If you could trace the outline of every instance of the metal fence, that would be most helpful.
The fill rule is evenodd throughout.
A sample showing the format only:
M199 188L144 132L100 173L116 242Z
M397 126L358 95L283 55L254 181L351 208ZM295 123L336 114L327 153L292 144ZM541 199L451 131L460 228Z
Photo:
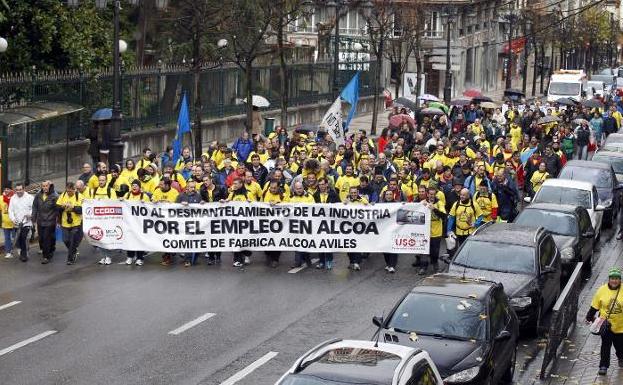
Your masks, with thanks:
M548 338L540 373L540 378L544 379L548 367L556 358L560 347L569 334L571 327L576 325L582 281L582 274L583 262L579 262L576 266L552 310L552 315Z
M78 71L36 72L0 76L0 111L38 101L57 101L74 103L86 107L79 120L83 130L87 127L91 114L101 108L110 108L112 104L112 71L108 69L91 74ZM190 67L157 66L155 67L129 68L122 71L121 82L122 108L125 131L138 130L160 126L176 122L181 93L186 92L192 101L194 73ZM246 97L246 84L244 71L230 64L208 66L200 70L199 79L201 102L201 115L204 119L224 117L244 113L244 106L240 101ZM289 107L332 100L332 63L304 63L287 65ZM278 64L253 68L253 93L266 97L275 108L279 108L281 96L280 87L280 72ZM341 65L337 76L339 85L344 86L357 70L362 70L360 85L360 96L372 95L374 89L373 78L376 62L353 62ZM195 105L190 105L191 114L195 114Z

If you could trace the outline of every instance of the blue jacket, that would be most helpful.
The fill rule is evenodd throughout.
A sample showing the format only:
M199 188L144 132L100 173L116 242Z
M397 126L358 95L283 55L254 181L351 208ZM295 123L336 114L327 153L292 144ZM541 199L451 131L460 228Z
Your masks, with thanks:
M241 138L237 138L234 142L232 146L232 150L236 153L237 157L240 162L245 162L250 154L253 150L253 142L250 138L245 140Z

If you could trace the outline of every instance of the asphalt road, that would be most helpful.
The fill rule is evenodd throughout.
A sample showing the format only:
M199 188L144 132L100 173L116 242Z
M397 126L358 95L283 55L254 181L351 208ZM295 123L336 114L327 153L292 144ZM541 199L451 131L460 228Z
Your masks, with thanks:
M280 268L273 269L265 265L263 253L255 253L252 264L242 271L231 266L231 255L225 253L222 265L208 266L203 263L188 269L180 264L162 268L156 255L141 267L118 264L99 266L94 252L85 242L80 249L81 255L77 265L65 266L65 248L59 243L56 259L50 265L41 265L34 250L28 264L14 259L0 261L0 384L272 384L305 351L324 340L335 337L369 339L374 332L371 317L388 311L395 302L421 278L410 265L412 256L400 257L397 275L385 273L382 255L371 255L360 272L348 271L346 255L339 255L331 272L308 269L288 274L293 257L292 253L283 254ZM522 369L517 378L531 378L533 370L527 363L532 355L536 341L525 340L520 357ZM113 262L123 262L126 258L118 254Z

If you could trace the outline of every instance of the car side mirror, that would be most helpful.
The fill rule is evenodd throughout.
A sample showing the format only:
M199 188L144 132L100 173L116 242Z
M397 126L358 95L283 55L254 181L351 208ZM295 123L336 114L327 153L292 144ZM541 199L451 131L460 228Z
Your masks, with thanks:
M445 253L440 256L440 259L447 264L449 264L451 263L451 259L448 253Z
M372 321L375 326L380 327L382 326L384 319L383 321L383 317L373 316Z
M552 267L549 266L545 266L541 271L541 275L545 275L552 274L556 272L556 269Z
M593 238L595 235L595 231L591 229L583 233L582 236L584 238Z
M531 202L532 198L528 196L527 196L523 198L524 202L529 203Z
M504 330L500 332L495 338L496 341L502 341L510 339L512 335L508 330Z
M602 205L600 205L598 204L595 209L595 211L604 211L605 209L606 208Z

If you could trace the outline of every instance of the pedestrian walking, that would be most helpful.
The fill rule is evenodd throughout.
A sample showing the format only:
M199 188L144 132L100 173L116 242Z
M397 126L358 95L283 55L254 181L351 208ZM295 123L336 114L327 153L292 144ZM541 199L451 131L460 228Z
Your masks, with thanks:
M89 199L100 200L117 200L117 195L114 189L110 186L108 182L110 181L109 175L101 173L97 177L97 182L98 184L96 188L90 190L89 195ZM109 255L109 251L100 247L94 246L97 255L101 256L101 258L97 264L104 265L109 265L113 262Z
M56 245L56 228L58 220L58 209L57 204L58 195L54 190L54 185L48 180L41 183L41 190L34 198L32 216L33 222L37 227L39 247L42 252L41 264L46 264L50 262L54 256Z
M437 191L434 187L427 190L427 200L421 203L431 211L430 240L429 257L423 261L419 272L420 275L424 275L428 273L429 266L429 262L432 269L432 273L436 273L439 269L438 262L440 251L441 242L443 238L443 224L447 216L444 203L438 199L436 195Z
M64 192L60 195L56 203L61 215L61 225L63 241L68 251L66 265L72 265L76 262L77 254L77 250L83 238L82 223L82 204L84 197L77 191L74 182L68 182Z
M151 202L150 198L148 194L142 191L141 183L138 179L134 179L130 184L130 191L122 197L118 199L121 201L126 200L130 201ZM130 265L133 263L138 266L142 266L144 263L145 252L141 251L127 250L126 253L126 265Z
M599 375L605 375L610 365L611 347L614 345L619 367L623 369L623 293L620 293L621 289L621 280L622 274L620 268L611 268L608 273L608 282L600 287L595 294L592 300L591 305L586 316L586 323L592 323L595 319L597 314L607 325L602 329L601 338L602 342L600 352Z
M5 258L9 259L13 257L12 252L14 236L15 236L15 227L9 215L8 211L11 198L14 194L14 192L12 189L11 182L8 182L4 188L2 194L2 198L0 201L0 211L2 216L1 223L3 231L4 238Z
M483 221L483 214L479 206L474 204L470 196L469 190L467 188L463 188L460 193L460 199L452 207L449 214L447 225L447 231L448 235L455 234L457 239L457 247L461 245L467 238Z
M314 199L311 194L306 191L302 182L295 182L293 186L289 200L290 203L315 203ZM310 253L307 252L295 251L295 258L294 265L292 265L292 268L297 268L302 266L303 262L309 267L312 265L311 260Z
M384 259L386 264L385 269L388 273L393 274L396 272L396 268L398 259L398 254L394 253L384 253ZM397 202L394 200L395 196L392 190L386 190L381 200L381 204L386 203L392 203Z
M32 220L33 196L25 192L24 185L18 182L15 186L15 194L11 199L9 205L9 217L13 223L17 230L16 237L16 244L20 251L20 260L23 262L27 262L29 257L28 252L29 246L28 244L33 224Z
M202 199L200 193L196 189L196 182L193 180L189 180L186 185L185 191L177 196L176 202L186 206L190 204L195 204L202 203ZM196 264L197 253L191 252L185 254L185 259L184 266L189 267Z

